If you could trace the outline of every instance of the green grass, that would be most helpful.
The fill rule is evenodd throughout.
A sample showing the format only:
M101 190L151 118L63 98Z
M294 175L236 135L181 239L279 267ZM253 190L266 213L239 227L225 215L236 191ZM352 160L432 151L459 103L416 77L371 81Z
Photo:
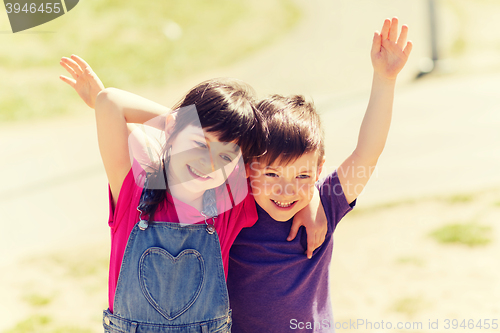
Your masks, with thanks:
M457 25L459 32L455 35L455 39L452 43L449 50L445 50L445 52L449 52L451 56L459 56L463 54L466 50L468 46L468 42L464 37L467 24ZM466 22L468 17L466 10L460 3L455 0L446 0L442 2L443 6L453 13L460 22Z
M94 332L90 329L70 326L57 326L54 322L52 318L44 315L33 315L22 321L12 328L6 331L3 331L3 333L90 333Z
M70 113L75 102L80 102L72 94L71 88L63 86L60 82L56 81L57 77L55 78L47 79L47 82L37 84L35 83L30 83L26 85L20 84L13 84L9 86L5 86L0 82L1 89L0 94L0 122L5 122L20 121L30 119L40 119L50 117L58 116Z
M397 299L392 308L393 311L404 314L411 317L417 313L425 308L425 303L421 297L405 297L403 298Z
M64 251L58 251L51 254L46 253L23 259L19 264L29 269L28 280L21 285L23 292L19 300L27 309L26 318L15 325L7 331L1 333L26 333L30 332L43 333L88 333L95 332L95 327L99 327L102 319L99 315L99 312L86 314L85 320L76 322L70 321L58 312L57 309L71 307L75 304L85 304L99 310L107 307L107 300L104 296L107 291L107 281L109 261L109 250L107 242L102 242L82 247L68 248ZM68 290L76 288L78 291L75 295L73 304L67 304L66 294ZM43 281L58 281L54 284L48 285Z
M400 257L396 259L396 263L403 265L409 265L422 266L424 265L424 261L420 258L411 256L406 256L404 257Z
M68 326L65 326L61 327L57 327L54 329L50 330L50 333L93 333L94 331L90 329L75 327Z
M126 89L173 84L186 76L230 64L271 43L290 30L300 19L300 11L291 0L268 1L264 0L207 0L123 1L113 0L107 1L87 0L80 3L71 11L57 19L30 30L31 33L3 34L4 44L9 46L0 49L0 73L3 78L0 82L0 122L40 118L69 113L72 108L66 97L73 93L57 77L66 71L59 65L59 58L73 54L79 54L90 64L106 86L116 86ZM171 24L180 26L182 34L179 39L169 39L164 31Z
M469 194L456 194L458 195L453 195L446 198L444 199L450 203L455 204L457 204L471 202L474 200L474 196Z
M432 237L437 241L444 244L463 244L472 247L485 245L489 244L492 240L491 232L492 228L488 226L479 225L473 222L466 223L456 223L447 225L433 231L430 235Z
M32 293L34 294L29 294L24 296L23 298L25 302L26 302L32 306L37 307L43 307L51 303L54 297L50 297L38 294Z
M425 202L441 202L454 205L473 202L477 196L481 195L485 191L481 191L476 193L468 194L459 193L445 196L439 195L418 197L412 198L402 199L389 202L386 202L369 206L358 207L351 212L348 216L356 215L360 215L368 213L373 213L379 211L387 210L398 207L419 204ZM500 202L497 203L500 205Z
M422 202L428 200L428 198L419 198L417 199L411 198L405 199L382 203L369 206L360 207L353 210L349 214L349 216L354 216L363 215L369 213L373 213L381 211L388 210L399 207L409 205L417 204Z
M3 332L6 333L38 333L46 331L47 326L51 323L52 319L50 317L41 315L34 315L18 323L15 327Z
M68 275L74 278L84 278L90 276L100 275L104 275L108 270L109 263L109 259L104 256L97 258L94 256L90 258L83 256L77 258L71 257L65 257L59 256L52 259L65 269Z

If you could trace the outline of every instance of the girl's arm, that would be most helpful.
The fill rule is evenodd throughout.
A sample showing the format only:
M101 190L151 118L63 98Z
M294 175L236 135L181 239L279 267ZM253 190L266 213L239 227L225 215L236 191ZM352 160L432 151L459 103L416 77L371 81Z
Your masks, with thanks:
M128 145L128 134L127 121L123 113L111 103L108 103L105 95L99 94L96 99L95 112L98 140L99 148L104 167L106 172L111 191L114 205L116 205L119 193L124 180L131 168L131 164Z
M124 179L131 167L131 159L129 153L129 132L127 127L127 123L148 123L148 125L160 129L165 129L166 117L171 110L167 108L139 96L114 88L108 88L101 91L96 98L95 109L98 138L99 147L115 205Z
M404 24L398 40L398 19L393 17L392 21L386 18L380 35L377 31L374 36L371 54L372 63L374 70L372 89L368 106L361 126L357 145L354 151L338 168L338 174L347 202L352 203L361 192L371 176L385 145L391 121L395 84L397 76L405 64L412 49L412 42L407 40L408 27Z
M170 112L169 108L129 92L114 88L105 88L101 81L88 64L81 58L73 54L70 58L63 57L60 63L71 75L73 79L60 75L61 80L69 84L79 95L86 104L94 110L98 93L105 94L105 99L109 106L119 109L125 114L128 123L144 123L152 119L155 120L147 125L152 126L163 130L165 117ZM161 118L154 119L159 116Z
M96 120L99 148L113 197L114 204L116 204L123 180L131 168L128 141L129 132L126 123L143 123L159 116L159 118L147 124L163 129L165 128L165 115L170 112L170 109L136 95L117 89L111 88L105 89L98 77L83 59L74 55L70 58L62 58L61 64L71 75L73 79L61 75L61 79L73 87L88 106L95 109Z
M296 214L293 218L292 226L288 238L287 236L287 241L292 241L296 236L301 225L305 227L307 236L307 245L306 256L311 260L314 250L317 248L324 242L328 228L326 215L321 201L319 191L315 188L313 197L310 203Z
M106 88L98 94L99 103L106 105L107 107L117 109L125 118L127 123L145 124L147 121L147 125L161 130L165 130L165 121L171 110L164 106L135 94L115 88Z
M60 79L70 85L78 94L89 107L94 108L96 98L98 93L104 89L104 86L101 81L88 64L82 59L76 55L72 55L71 59L63 57L60 62L61 66L65 68L72 77L72 79L62 75L61 74Z

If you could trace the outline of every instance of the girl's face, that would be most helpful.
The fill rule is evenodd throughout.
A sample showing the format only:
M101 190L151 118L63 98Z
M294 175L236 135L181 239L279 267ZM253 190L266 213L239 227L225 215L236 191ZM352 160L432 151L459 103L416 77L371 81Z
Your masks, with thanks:
M231 142L227 143L220 142L215 134L208 132L204 132L200 127L189 125L179 133L171 142L170 162L169 162L167 174L169 186L173 195L179 197L175 193L182 192L182 197L188 195L196 198L204 193L205 191L222 185L237 164L241 156L241 152L239 148L236 144Z

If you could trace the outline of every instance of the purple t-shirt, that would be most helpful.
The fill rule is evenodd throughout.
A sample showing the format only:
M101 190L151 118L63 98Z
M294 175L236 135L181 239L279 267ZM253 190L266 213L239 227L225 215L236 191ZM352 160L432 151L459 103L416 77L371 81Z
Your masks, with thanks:
M334 326L329 287L329 271L333 248L333 231L342 217L354 207L355 201L350 204L346 202L336 171L320 181L316 185L320 191L320 196L328 222L328 231L324 242L314 253L312 259L307 259L305 252L307 248L307 235L304 227L300 228L296 238L290 242L286 240L293 221L280 222L273 219L261 207L257 206L258 222L252 227L242 229L230 250L229 270L227 282L233 319L232 333L251 332L334 332Z

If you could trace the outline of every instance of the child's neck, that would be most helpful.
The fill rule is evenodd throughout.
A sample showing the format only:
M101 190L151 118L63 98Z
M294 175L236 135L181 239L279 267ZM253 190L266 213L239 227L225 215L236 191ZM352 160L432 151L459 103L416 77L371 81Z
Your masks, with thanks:
M203 192L199 193L193 193L187 190L180 184L169 187L170 193L175 199L185 203L195 208L200 212L202 211L203 207Z

